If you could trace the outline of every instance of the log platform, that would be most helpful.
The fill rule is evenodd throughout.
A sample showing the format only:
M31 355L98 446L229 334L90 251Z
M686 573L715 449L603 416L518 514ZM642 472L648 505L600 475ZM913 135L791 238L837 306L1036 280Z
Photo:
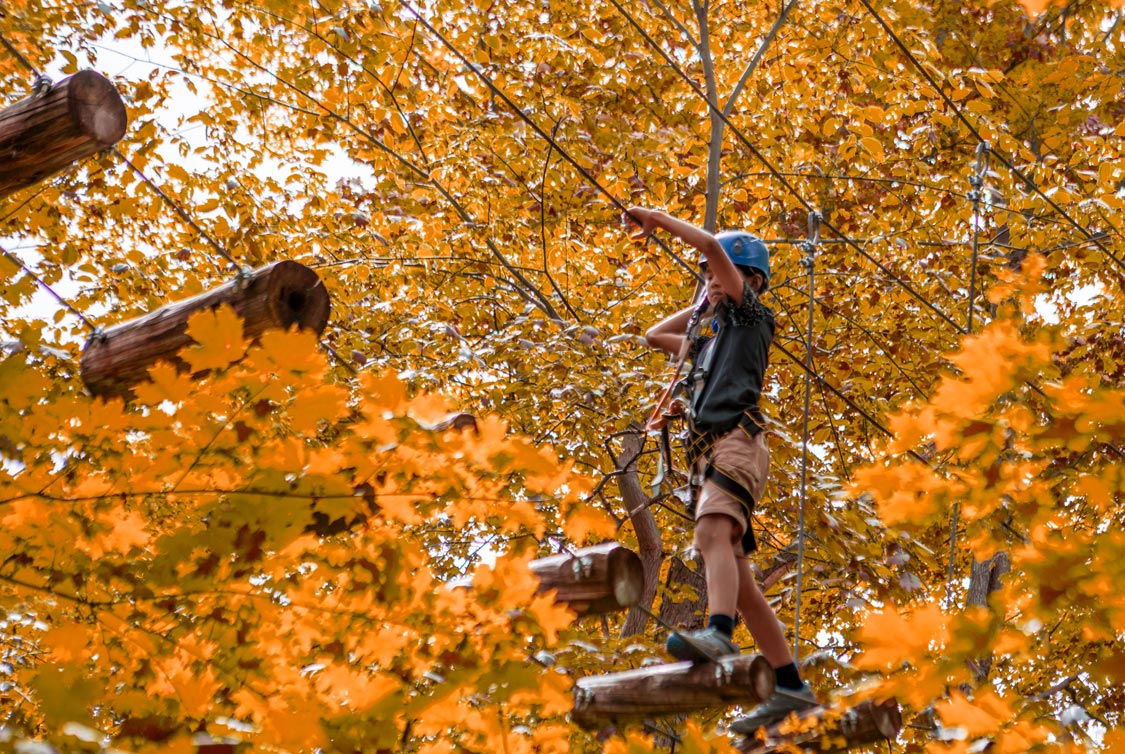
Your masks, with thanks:
M698 663L682 662L646 667L605 675L578 679L574 688L574 707L570 718L583 728L595 728L642 718L686 714L709 708L729 706L733 704L752 706L769 697L775 689L775 673L765 658L760 655L745 654L730 657L718 663Z
M578 550L572 554L563 554L535 560L530 563L531 570L539 579L539 592L556 590L556 601L565 604L581 616L599 615L619 611L637 604L640 600L643 588L643 567L639 555L614 541Z
M126 132L128 117L122 98L110 81L94 71L86 70L64 79L51 86L46 92L28 97L0 111L0 198L43 180L71 164L116 144Z
M896 738L902 727L902 717L897 699L890 699L882 701L867 700L841 713L822 706L812 708L796 715L803 724L796 726L796 730L790 730L791 725L786 720L765 728L765 737L747 736L735 743L736 750L745 754L778 754L801 750L813 752L838 752L884 740Z
M98 397L130 396L132 386L148 379L148 369L160 360L168 361L185 370L187 366L178 356L179 351L192 342L186 331L188 318L196 312L228 304L243 320L244 338L255 339L268 329L287 329L293 325L321 333L327 324L330 311L329 293L313 269L292 261L281 261L252 271L244 277L193 297L168 305L149 314L117 325L90 338L85 345L80 364L81 376L88 390Z

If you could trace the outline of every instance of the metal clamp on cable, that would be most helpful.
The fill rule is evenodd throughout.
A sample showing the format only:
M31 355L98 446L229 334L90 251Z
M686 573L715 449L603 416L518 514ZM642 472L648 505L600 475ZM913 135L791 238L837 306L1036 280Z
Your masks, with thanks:
M48 76L44 74L39 74L35 76L32 85L32 93L34 97L39 97L44 96L50 92L53 86L53 80Z
M253 271L249 266L243 265L239 265L235 278L235 283L237 287L244 288L250 279Z
M820 237L820 226L823 218L821 214L818 210L811 210L808 216L808 237L800 243L800 247L805 253L805 257L799 262L805 269L811 271L814 265L815 248L819 241Z
M577 578L584 580L592 577L594 565L593 559L587 556L578 556L573 559L571 565L573 572Z

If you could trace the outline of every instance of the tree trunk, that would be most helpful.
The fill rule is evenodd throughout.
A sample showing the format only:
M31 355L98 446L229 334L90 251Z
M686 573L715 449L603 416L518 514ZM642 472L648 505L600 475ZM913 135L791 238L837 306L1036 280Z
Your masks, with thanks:
M31 96L0 111L0 198L44 179L69 165L115 144L125 133L128 118L123 101L111 82L96 72L82 71L57 83L44 93Z
M617 472L616 481L636 536L643 573L643 585L640 598L636 604L646 609L632 609L627 616L622 632L622 636L631 636L643 633L648 622L648 614L654 602L659 582L659 574L664 555L661 535L650 507L651 499L644 491L637 476L636 460L643 449L644 441L643 429L634 424L624 436L622 454L613 461Z
M990 594L1000 589L1002 576L1011 570L1007 552L1000 552L985 561L977 561L974 556L971 566L970 581L966 597L966 607L988 607L988 598ZM993 658L990 653L969 662L978 684L986 680L990 672Z
M733 704L756 705L773 693L776 674L762 655L740 655L718 663L692 663L686 662L646 667L607 675L582 678L577 681L574 689L575 707L570 718L582 727L593 728L631 719L669 715L680 715L715 707L725 707Z
M667 596L663 599L660 610L660 618L666 623L680 630L689 631L703 627L707 613L708 599L705 578L701 568L697 570L691 568L685 561L678 557L674 557L669 568L665 586L666 592L674 585L680 585L694 591L695 595L677 601Z
M148 369L158 361L168 361L185 370L188 366L177 356L180 350L192 342L186 331L188 318L196 312L228 304L243 318L244 337L254 339L272 328L288 329L291 325L321 333L327 323L330 310L329 295L314 270L295 262L283 261L254 270L244 279L236 280L194 297L171 304L142 317L117 325L87 341L80 363L81 374L88 390L97 397L130 396L132 386L148 378Z
M532 561L530 567L540 581L539 592L556 590L556 601L565 604L581 616L596 615L619 611L639 603L643 596L644 576L642 563L637 554L615 542L611 542L579 550L571 554L562 554Z
M736 749L745 754L770 754L795 751L795 747L805 750L818 751L842 751L854 747L897 737L902 725L901 714L897 700L892 699L881 702L867 700L839 715L826 707L815 707L797 715L803 721L816 719L817 725L813 729L790 732L784 720L767 728L765 740L752 736L745 737L736 743Z

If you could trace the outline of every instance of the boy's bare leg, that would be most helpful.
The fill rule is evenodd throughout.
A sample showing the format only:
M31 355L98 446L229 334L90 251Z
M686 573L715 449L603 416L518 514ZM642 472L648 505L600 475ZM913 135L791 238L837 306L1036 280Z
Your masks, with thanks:
M702 554L710 614L720 614L734 617L740 594L740 574L732 541L737 525L730 517L720 514L702 515L696 522L695 546Z
M759 650L775 669L794 662L782 626L761 590L757 584L747 558L741 557L736 559L738 593L737 598L738 611L742 616Z
M800 711L816 705L818 701L812 690L801 678L785 638L784 630L755 580L748 559L738 558L739 586L738 607L760 651L775 669L777 680L777 692L746 715L731 722L727 729L735 734L751 735L759 728L781 720L791 713Z

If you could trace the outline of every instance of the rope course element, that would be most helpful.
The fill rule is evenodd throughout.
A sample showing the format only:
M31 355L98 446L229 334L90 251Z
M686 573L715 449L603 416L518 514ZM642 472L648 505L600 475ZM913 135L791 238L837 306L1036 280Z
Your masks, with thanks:
M42 96L49 92L53 84L52 79L38 70L24 55L0 33L0 42L18 62L26 68L33 75L32 91L34 96Z
M145 183L153 189L167 205L171 209L186 223L205 239L212 248L238 271L239 276L244 276L248 270L242 265L220 244L197 223L189 214L138 167L123 154L118 148L114 147L113 152L126 165Z
M866 9L887 33L894 43L921 75L979 143L987 145L988 143L962 111L903 42L891 27L867 0L860 0ZM1029 177L1002 153L990 147L991 152L999 163L1042 199L1060 216L1081 233L1089 241L1093 243L1121 268L1125 271L1125 263L1100 241L1100 235L1092 232L1073 218ZM1114 227L1115 231L1120 235L1121 230Z
M707 105L711 112L727 126L738 140L797 201L807 212L815 212L814 208L787 179L728 118L723 112L660 45L650 36L633 16L616 0L608 0L624 16L627 21L659 55ZM964 334L963 327L920 293L909 283L872 256L858 244L850 239L841 231L822 219L821 224L880 270L891 280L906 291L924 307L949 325L960 334Z
M809 455L809 423L812 385L815 294L814 281L816 246L820 236L821 212L813 211L808 214L808 237L801 248L805 255L801 262L808 272L808 321L806 345L806 366L802 440L802 463L797 543L796 590L794 624L793 659L797 663L799 652L803 574L806 534L806 513Z
M176 202L116 147L112 150L127 166L157 193L166 204L186 223L208 242L213 249L236 269L236 280L240 282L244 281L248 278L251 271L247 266L241 264L220 244L197 223L186 210ZM330 344L325 342L320 344L331 357L353 375L358 374L358 370L338 353Z
M492 93L503 101L516 115L533 129L535 133L554 149L592 186L608 199L610 203L624 214L628 214L628 208L579 163L549 134L522 109L518 106L482 71L480 66L474 63L463 54L406 0L398 0L399 4L409 13L485 84ZM654 238L657 244L698 281L702 280L697 268L686 261L659 238Z
M5 248L0 247L0 253L15 264L27 275L31 278L59 304L77 317L91 332L96 337L102 332L101 328L95 325L85 314L70 303L34 272L19 258Z

